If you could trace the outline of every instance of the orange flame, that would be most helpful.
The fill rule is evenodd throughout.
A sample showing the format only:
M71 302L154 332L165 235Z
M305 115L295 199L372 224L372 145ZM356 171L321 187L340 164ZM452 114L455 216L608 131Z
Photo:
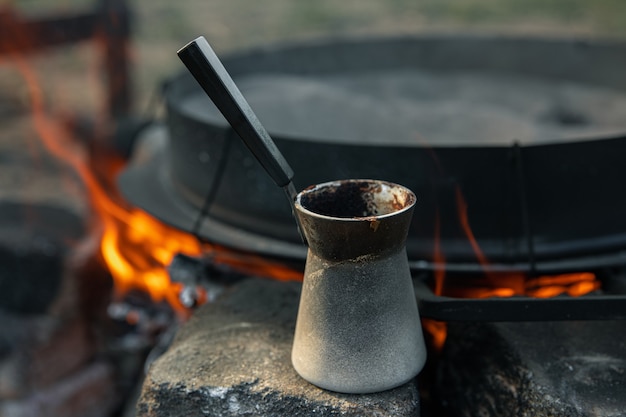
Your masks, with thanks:
M200 255L202 251L200 243L192 236L166 226L152 218L147 214L136 209L128 210L122 210L115 206L114 212L101 212L104 223L104 231L101 242L101 253L114 279L116 295L120 296L131 290L136 289L147 292L154 301L166 301L180 311L184 310L178 298L182 285L170 281L166 268L177 253L184 253L190 255ZM110 201L95 200L96 207L106 210L109 205Z
M470 226L467 210L467 204L458 186L455 190L458 220L463 231L472 247L478 261L484 268L483 278L459 279L452 282L445 280L445 273L442 266L445 262L440 245L440 222L438 212L435 218L435 230L433 259L434 263L434 294L465 298L479 298L525 296L541 298L553 297L565 294L572 296L581 296L600 289L600 283L594 273L584 272L542 276L530 278L520 272L497 273L489 270L489 263L477 242ZM445 323L424 319L422 323L430 338L431 344L435 350L440 351L445 343L447 335L447 328Z
M435 285L434 292L437 295L442 295L445 284L445 258L441 249L440 227L440 216L436 211L434 227L435 231L433 256L434 270L434 281ZM439 351L443 348L447 335L447 328L444 322L428 319L422 319L422 325L429 339L429 344L433 346L435 350Z
M544 298L551 297L563 294L567 294L571 296L579 296L587 294L600 288L600 283L596 278L595 274L586 272L581 273L574 273L551 276L542 276L529 279L526 283L526 294L533 297Z
M435 216L435 226L434 249L433 253L434 273L434 280L435 284L434 293L437 295L442 295L445 282L445 258L441 249L440 226L440 217L438 211Z
M32 109L33 122L39 137L49 152L72 167L84 183L90 195L92 206L102 224L104 231L102 238L102 254L114 278L115 294L120 295L129 290L137 288L148 292L154 301L167 300L171 305L181 308L177 298L179 287L170 283L164 266L170 262L173 255L178 251L194 255L201 254L200 245L194 238L172 230L160 224L141 211L128 209L117 203L105 189L89 166L88 154L77 143L71 135L55 120L49 117L44 106L43 94L35 73L22 58L16 57L15 61L27 85ZM131 243L121 250L115 244L122 234ZM160 242L150 253L144 250L149 244L149 237Z
M455 192L458 214L458 219L463 230L468 239L471 246L480 264L480 265L487 266L488 262L485 256L479 246L475 238L472 230L469 224L469 221L467 213L467 204L465 200L459 187L458 186L455 188Z
M485 276L488 281L487 285L477 285L472 288L463 288L464 297L478 298L497 297L508 297L516 295L522 295L534 297L552 297L562 294L568 294L572 296L580 296L599 289L600 284L595 275L588 272L565 274L553 276L542 276L534 278L528 278L525 274L512 272L504 273L494 273L485 268ZM467 212L467 205L459 187L456 187L456 197L459 221L471 245L480 264L484 267L488 267L489 262L477 243L469 223Z
M114 178L123 164L110 156L93 160L82 144L60 122L49 115L45 105L44 94L36 73L23 56L16 53L12 58L27 86L32 112L31 116L38 136L49 153L70 166L80 177L89 195L93 211L92 232L101 234L101 255L113 278L114 296L120 297L127 292L135 289L147 292L155 302L167 301L182 318L189 314L178 298L183 285L170 281L166 268L176 254L181 253L191 256L210 256L214 262L231 265L233 269L281 280L301 280L302 272L275 262L268 261L256 256L239 253L201 242L194 235L167 226L144 212L130 207L118 196L114 186Z

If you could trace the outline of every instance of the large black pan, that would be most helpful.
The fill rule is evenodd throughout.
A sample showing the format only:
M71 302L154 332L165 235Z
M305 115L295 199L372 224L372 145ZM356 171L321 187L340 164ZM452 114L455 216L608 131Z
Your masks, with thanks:
M347 178L375 178L403 184L419 197L406 247L413 267L430 267L435 259L435 246L439 244L448 269L478 270L478 259L459 218L459 206L467 207L467 219L480 248L494 269L548 271L596 268L607 265L623 265L626 261L626 162L626 136L596 137L568 142L548 141L526 147L507 140L501 145L425 146L419 143L360 143L288 136L270 131L271 136L297 174L293 181L299 189L315 183ZM169 146L149 162L131 165L120 177L121 192L133 203L176 227L191 231L205 206L205 215L197 230L203 238L232 247L280 257L304 259L306 253L281 192L223 120L189 110L186 100L200 88L187 72L170 79L165 90ZM424 37L346 40L277 47L224 57L223 63L235 80L250 74L285 74L292 75L354 73L392 68L417 68L432 72L463 71L521 75L607 87L618 92L626 89L626 47L623 43L487 37L428 36Z

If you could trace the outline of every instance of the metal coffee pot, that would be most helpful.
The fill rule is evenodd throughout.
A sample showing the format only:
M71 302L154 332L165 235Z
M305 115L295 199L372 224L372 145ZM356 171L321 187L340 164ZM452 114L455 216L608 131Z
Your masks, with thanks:
M406 253L405 244L416 198L410 190L399 185L377 180L343 180L315 185L297 194L295 209L303 232L309 245L292 352L292 362L295 369L304 379L322 388L343 393L367 393L387 390L406 383L418 374L426 361L426 351Z

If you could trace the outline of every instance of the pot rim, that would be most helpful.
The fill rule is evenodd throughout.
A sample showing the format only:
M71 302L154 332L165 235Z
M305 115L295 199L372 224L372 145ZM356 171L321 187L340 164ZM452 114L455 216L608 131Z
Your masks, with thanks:
M417 201L416 195L408 188L402 185L384 180L370 179L340 179L312 185L299 192L296 197L294 204L295 208L303 213L313 217L328 220L342 222L370 222L380 220L391 217L394 217L413 209ZM306 194L320 190L324 188L337 187L342 184L352 182L365 182L371 184L383 185L392 188L399 189L406 193L407 199L403 208L388 213L377 215L345 217L331 216L312 211L301 204L301 197Z

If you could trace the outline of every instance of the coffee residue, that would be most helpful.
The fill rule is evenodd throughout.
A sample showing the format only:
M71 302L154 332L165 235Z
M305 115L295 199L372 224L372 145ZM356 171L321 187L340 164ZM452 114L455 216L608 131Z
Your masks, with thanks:
M379 215L378 210L372 194L374 191L368 182L362 181L351 181L342 183L336 187L326 187L301 195L300 204L308 210L326 216L343 218L366 217Z

